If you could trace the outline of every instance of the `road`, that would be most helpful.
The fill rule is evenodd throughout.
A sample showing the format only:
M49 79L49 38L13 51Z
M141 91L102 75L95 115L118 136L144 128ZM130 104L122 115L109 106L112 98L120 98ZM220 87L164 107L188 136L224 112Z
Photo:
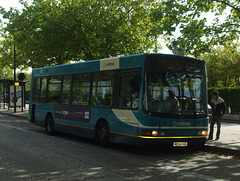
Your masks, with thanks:
M120 145L113 145L109 148L104 148L99 146L92 140L60 133L55 136L48 136L43 129L31 124L25 120L5 115L0 115L0 177L2 181L21 180L62 180L102 180L106 181L127 180L139 180L143 181L148 180L210 180L239 180L240 174L240 159L229 156L220 155L203 151L180 149L142 148Z

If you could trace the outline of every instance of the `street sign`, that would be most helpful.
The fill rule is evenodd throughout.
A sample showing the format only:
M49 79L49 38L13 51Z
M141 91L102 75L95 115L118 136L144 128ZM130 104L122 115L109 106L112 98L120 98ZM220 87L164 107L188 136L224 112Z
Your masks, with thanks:
M25 79L25 74L24 73L20 73L19 75L18 73L18 78L21 82L22 81Z
M15 86L19 86L19 82L15 82Z

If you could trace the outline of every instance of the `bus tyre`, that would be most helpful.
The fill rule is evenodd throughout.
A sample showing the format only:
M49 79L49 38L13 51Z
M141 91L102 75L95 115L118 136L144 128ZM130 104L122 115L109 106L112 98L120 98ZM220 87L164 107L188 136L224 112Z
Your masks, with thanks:
M108 124L104 121L103 121L99 123L98 124L96 128L96 140L98 144L104 147L107 147L109 144L109 129Z
M52 115L48 115L46 120L45 129L48 135L54 135L54 121Z

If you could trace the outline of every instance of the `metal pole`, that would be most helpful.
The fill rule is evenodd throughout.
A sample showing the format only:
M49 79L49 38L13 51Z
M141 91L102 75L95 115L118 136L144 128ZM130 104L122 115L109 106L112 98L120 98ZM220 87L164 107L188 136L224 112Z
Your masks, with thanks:
M15 42L14 45L14 100L13 98L14 104L14 113L16 113L16 88L15 84L16 80L16 53Z
M177 41L174 40L172 43L172 47L174 48L173 53L174 54L176 54L177 45Z
M1 107L2 103L2 95L4 95L2 92L3 88L1 80L0 80L0 110L2 106ZM1 79L1 75L0 74L0 79ZM3 97L4 99L4 96Z
M6 109L6 107L5 107L7 103L8 94L7 91L7 82L5 82L4 85L4 102L3 109Z
M22 96L21 94L22 98L22 104L21 102L22 106L22 111L23 113L24 101L24 96L23 98L24 94L24 83L22 81Z

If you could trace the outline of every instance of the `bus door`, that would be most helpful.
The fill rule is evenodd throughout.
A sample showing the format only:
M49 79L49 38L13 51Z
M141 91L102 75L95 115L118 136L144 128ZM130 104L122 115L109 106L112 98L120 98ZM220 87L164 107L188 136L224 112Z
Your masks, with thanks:
M140 69L132 69L130 70L124 70L120 72L118 77L120 82L118 91L118 95L116 96L118 100L118 108L120 109L115 109L113 110L115 115L117 116L120 121L120 125L118 129L122 129L119 131L125 134L137 136L138 132L139 124L138 116L139 114L140 96L141 74L141 73Z

